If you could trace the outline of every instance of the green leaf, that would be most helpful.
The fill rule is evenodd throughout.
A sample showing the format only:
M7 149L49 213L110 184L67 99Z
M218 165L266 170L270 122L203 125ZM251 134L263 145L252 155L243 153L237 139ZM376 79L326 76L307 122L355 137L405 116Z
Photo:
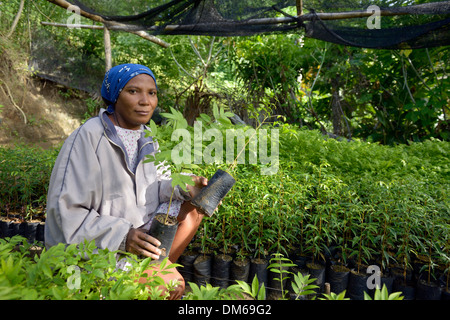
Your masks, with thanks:
M157 136L158 132L158 129L156 123L152 120L150 120L150 126L151 132L149 133L153 136Z
M173 173L171 176L172 179L171 184L174 189L177 185L178 186L187 192L187 186L185 185L189 185L194 186L195 184L191 176L182 174L180 173Z

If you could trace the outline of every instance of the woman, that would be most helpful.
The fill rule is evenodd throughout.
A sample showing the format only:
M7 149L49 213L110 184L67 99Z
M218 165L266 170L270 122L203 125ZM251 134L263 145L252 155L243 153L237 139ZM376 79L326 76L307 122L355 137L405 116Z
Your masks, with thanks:
M157 143L144 135L144 125L148 123L158 103L156 79L151 70L145 66L134 64L125 64L114 67L106 73L102 86L102 97L108 106L107 110L101 109L98 116L90 119L68 137L60 151L51 176L48 194L45 239L47 247L62 243L71 244L94 240L98 248L107 248L112 251L122 250L158 260L160 242L146 233L156 212L164 210L164 204L168 202L172 191L170 177L164 176L152 162L144 162L145 155L157 153ZM189 192L185 192L180 188L175 190L171 214L178 217L179 225L169 257L170 262L176 262L178 258L196 233L203 216L188 202L207 182L206 178L193 176L195 186L188 186ZM180 285L170 294L170 298L180 298L184 291L184 282L182 277L174 267L171 274L161 275L167 283L173 279L180 280Z

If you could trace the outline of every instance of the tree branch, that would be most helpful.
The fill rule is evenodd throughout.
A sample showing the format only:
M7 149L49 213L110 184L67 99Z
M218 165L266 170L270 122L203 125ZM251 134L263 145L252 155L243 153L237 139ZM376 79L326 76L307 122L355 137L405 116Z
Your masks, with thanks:
M10 31L7 36L8 39L13 33L14 32L17 25L20 19L23 9L25 0L21 0L19 7L19 9L16 15L12 25Z
M134 30L131 26L112 21L108 21L97 15L91 14L85 11L80 9L80 15L91 20L102 23L106 26L111 30L116 30L125 31L139 36L145 39L161 46L165 48L169 48L170 44L142 30ZM71 4L64 0L46 0L67 10Z

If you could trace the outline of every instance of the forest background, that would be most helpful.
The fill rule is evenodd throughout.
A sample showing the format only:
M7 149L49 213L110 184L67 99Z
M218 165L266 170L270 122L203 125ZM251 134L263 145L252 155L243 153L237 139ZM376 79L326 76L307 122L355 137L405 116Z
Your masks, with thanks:
M226 106L248 123L255 124L254 118L263 117L265 113L280 115L289 123L337 136L387 144L417 142L432 138L450 140L449 107L449 58L448 47L410 50L375 50L337 45L306 38L303 32L287 34L272 34L243 37L163 36L159 37L170 44L170 48L163 48L128 32L111 31L113 65L128 62L140 63L151 67L157 75L160 92L160 107L162 111L173 107L182 111L190 125L200 113L210 113L213 106ZM41 22L74 23L73 14L44 0L3 0L0 5L0 28L2 35L2 51L10 45L21 49L21 59L26 58L28 64L21 67L23 72L36 75L45 60L58 68L70 66L70 76L86 80L79 87L89 88L90 96L84 98L88 108L86 116L95 115L101 104L98 94L99 84L104 73L103 30L72 29L43 26ZM75 91L63 89L60 94L67 96L76 95ZM77 22L88 25L96 23L81 17ZM409 4L409 1L396 1L396 4ZM88 81L98 81L90 87ZM420 17L413 16L418 22Z

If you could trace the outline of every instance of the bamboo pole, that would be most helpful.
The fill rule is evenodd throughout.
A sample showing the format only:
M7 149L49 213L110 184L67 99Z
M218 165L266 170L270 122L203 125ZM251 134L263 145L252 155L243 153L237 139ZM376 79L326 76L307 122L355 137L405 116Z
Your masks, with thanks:
M302 16L303 14L303 0L296 0L297 16Z
M241 21L226 21L213 23L216 29L221 25L228 25L232 24L236 26L240 24L251 25L264 25L290 23L301 21L310 21L318 18L322 20L338 20L356 18L365 18L373 15L373 11L362 10L358 11L352 11L332 13L310 13L298 16L294 18L288 17L251 19L240 22ZM450 1L441 1L443 2L421 4L402 7L390 8L380 8L380 16L395 16L412 14L411 11L419 10L421 14L442 14L447 13L450 9ZM209 23L201 23L193 25L167 25L163 31L170 31L187 29L188 30L194 27L207 27ZM297 4L297 12L299 11L299 7ZM303 1L297 0L297 3ZM415 14L419 14L416 11Z
M233 25L237 26L241 25L264 25L290 23L297 22L310 21L318 18L322 20L336 20L356 18L363 18L373 16L373 11L362 10L358 11L353 11L330 13L315 13L301 14L294 18L286 17L251 19L243 21L220 21L213 23L202 23L186 25L166 25L163 30L165 32L189 30L196 27L203 27L214 26L215 29L220 28L221 25L226 26ZM420 4L402 7L388 8L380 8L380 16L395 16L413 14L410 12L420 10L420 14L432 14L447 13L450 8L450 1L440 1L442 2ZM144 31L136 31L136 27L111 21L107 21L99 16L90 14L82 10L80 14L92 20L106 24L110 30L116 29L133 33L145 38L148 36L154 38L152 41L163 41L148 34ZM46 0L67 9L71 5L66 0ZM302 0L296 0L297 9L297 13L303 13ZM153 26L146 29L155 30L157 26ZM163 46L163 44L157 43Z
M112 68L112 64L111 47L110 32L109 30L105 25L104 30L104 40L105 60L105 67L106 71L110 70Z
M104 26L96 25L92 25L74 24L69 24L71 25L61 23L43 22L41 22L42 25L49 26L60 27L64 27L68 28L68 27L76 29L79 28L89 29L102 30L104 29Z

